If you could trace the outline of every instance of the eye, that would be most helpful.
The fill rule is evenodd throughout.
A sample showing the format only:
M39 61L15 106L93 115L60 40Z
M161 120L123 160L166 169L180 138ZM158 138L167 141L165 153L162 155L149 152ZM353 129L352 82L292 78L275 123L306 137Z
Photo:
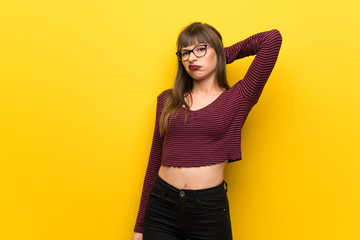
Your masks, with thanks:
M190 53L186 51L185 51L181 53L182 56L186 56Z
M206 50L206 47L205 46L201 46L196 49L198 51L196 52L201 52Z

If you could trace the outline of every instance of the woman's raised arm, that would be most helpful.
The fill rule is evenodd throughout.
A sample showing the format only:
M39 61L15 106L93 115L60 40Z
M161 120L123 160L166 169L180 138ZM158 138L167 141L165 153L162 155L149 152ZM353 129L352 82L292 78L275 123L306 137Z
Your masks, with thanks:
M242 41L228 47L224 48L226 57L226 63L228 64L238 59L253 55L256 55L243 80L238 81L235 86L239 93L239 94L250 100L254 104L256 104L269 77L276 62L282 42L282 37L280 33L276 28L272 30L258 33L251 36Z

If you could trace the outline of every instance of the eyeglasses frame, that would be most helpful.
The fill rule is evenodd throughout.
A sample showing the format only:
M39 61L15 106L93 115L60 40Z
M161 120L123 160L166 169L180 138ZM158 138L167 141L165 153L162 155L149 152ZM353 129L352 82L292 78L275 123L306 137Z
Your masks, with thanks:
M181 53L181 50L177 52L176 53L177 56L179 61L184 62L188 61L190 57L191 52L192 53L198 58L204 57L207 53L207 47L212 45L208 44L200 44L198 45L191 50L183 50L189 53L188 59L184 61L180 60L181 56L178 54ZM201 46L206 46L206 53L202 56L197 56L194 51L194 49L198 48L199 47Z

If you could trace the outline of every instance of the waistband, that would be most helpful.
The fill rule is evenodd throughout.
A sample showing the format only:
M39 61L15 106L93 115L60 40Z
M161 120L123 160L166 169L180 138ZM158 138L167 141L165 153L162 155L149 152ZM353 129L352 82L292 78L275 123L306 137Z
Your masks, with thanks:
M213 196L219 194L225 194L227 191L227 183L224 179L223 182L216 186L208 188L196 190L184 189L179 189L175 187L168 183L159 176L157 176L154 186L154 190L157 191L162 191L161 195L165 194L166 193L167 195L176 197L180 195L181 196L199 197L204 196Z

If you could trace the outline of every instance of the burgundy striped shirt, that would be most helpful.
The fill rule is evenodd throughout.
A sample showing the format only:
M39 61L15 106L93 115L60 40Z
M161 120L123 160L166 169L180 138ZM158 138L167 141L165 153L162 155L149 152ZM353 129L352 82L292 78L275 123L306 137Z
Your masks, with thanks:
M212 102L203 108L196 110L190 110L186 124L184 124L185 119L186 109L182 108L176 118L169 122L168 131L164 138L160 137L159 126L159 121L163 105L166 99L165 90L158 95L157 99L156 120L151 150L143 187L141 201L134 232L142 232L143 220L149 193L154 183L161 165L180 167L191 167L206 166L221 163L225 161L232 162L242 159L241 152L241 131L248 114L252 108L258 101L266 82L269 77L276 62L282 41L282 36L278 30L274 29L269 31L258 33L249 37L246 39L224 49L225 51L227 64L232 63L234 60L257 54L256 55L244 78L222 93Z

